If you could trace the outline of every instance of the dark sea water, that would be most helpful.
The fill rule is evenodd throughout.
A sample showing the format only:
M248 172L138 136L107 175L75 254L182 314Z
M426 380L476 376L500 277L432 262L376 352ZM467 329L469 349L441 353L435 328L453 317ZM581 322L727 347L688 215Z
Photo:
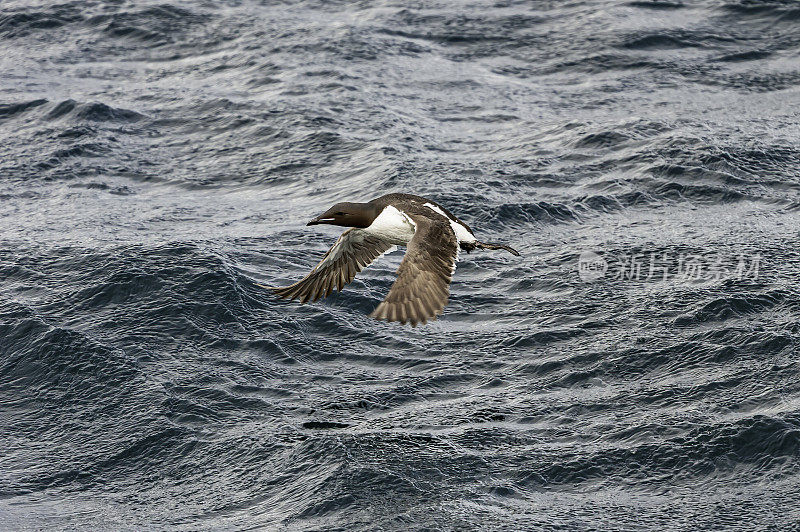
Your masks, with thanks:
M356 2L5 0L0 4L0 530L59 530L797 530L800 515L800 5L796 0ZM304 224L338 200L364 201L389 192L413 192L439 201L470 224L482 240L507 242L524 253L478 252L461 256L449 304L440 320L415 329L368 318L390 287L402 253L392 254L364 272L340 294L305 306L276 300L254 283L284 285L302 277L340 233Z

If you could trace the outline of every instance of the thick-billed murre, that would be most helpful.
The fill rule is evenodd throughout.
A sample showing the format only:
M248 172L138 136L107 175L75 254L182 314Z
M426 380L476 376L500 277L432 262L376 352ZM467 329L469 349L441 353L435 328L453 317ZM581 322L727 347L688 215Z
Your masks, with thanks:
M312 271L300 281L287 287L271 288L280 298L299 299L301 303L327 296L336 288L340 291L364 268L385 253L391 251L398 245L407 245L407 251L397 271L397 278L385 299L370 316L377 319L411 324L424 323L442 313L448 299L450 282L460 250L471 251L475 249L503 249L519 257L518 252L509 246L478 241L469 227L445 208L431 200L410 194L392 193L364 203L338 203L306 225L328 224L352 228L344 232Z

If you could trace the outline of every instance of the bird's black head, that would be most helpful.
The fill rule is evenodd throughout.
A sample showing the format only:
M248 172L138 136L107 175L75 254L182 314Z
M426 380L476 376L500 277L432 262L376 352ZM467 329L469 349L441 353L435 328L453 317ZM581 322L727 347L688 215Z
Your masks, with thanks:
M373 222L377 215L377 208L369 203L357 203L344 202L338 203L316 218L310 221L307 225L327 224L348 227L366 228Z

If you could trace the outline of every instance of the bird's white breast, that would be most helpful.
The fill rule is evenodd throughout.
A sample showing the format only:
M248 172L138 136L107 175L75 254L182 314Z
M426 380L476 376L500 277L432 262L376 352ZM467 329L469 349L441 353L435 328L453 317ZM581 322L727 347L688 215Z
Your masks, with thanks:
M406 245L413 238L416 229L416 225L410 217L391 205L384 208L371 224L363 230L396 245Z
M424 207L427 207L448 219L458 241L460 242L473 243L477 241L475 237L465 226L449 217L445 212L435 205L430 203L425 203Z

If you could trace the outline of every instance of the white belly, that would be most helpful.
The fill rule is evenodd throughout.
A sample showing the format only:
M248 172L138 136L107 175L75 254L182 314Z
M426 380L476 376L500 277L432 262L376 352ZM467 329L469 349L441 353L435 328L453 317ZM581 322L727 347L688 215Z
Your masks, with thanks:
M396 245L406 245L413 238L416 229L416 225L411 218L392 206L386 206L375 219L370 226L363 230Z

